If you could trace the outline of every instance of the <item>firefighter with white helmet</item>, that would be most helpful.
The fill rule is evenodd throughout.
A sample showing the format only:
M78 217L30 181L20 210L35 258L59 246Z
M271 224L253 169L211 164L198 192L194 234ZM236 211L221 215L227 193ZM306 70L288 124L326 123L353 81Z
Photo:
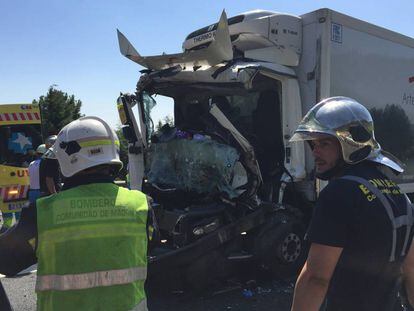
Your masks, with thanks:
M44 144L42 144L38 146L36 150L36 153L41 156L42 155L47 151L46 145Z
M374 123L368 110L355 100L345 97L332 97L324 100L312 107L300 123L290 141L307 141L311 149L315 162L315 175L319 178L330 182L320 193L308 231L307 238L311 243L308 258L296 283L292 310L318 310L326 297L326 310L392 310L398 303L397 296L400 271L402 266L409 300L414 298L414 248L411 244L413 233L413 212L411 203L392 179L392 172L396 174L403 172L402 164L393 156L383 150L374 135Z
M42 198L37 201L38 257L38 266L36 287L38 310L147 310L144 286L146 277L147 253L147 223L148 207L147 198L143 193L122 188L114 184L114 178L122 166L119 156L119 141L117 135L102 119L95 117L83 117L65 126L59 133L53 148L54 153L60 165L65 181L62 191L52 196Z
M54 154L52 146L55 142L57 138L57 135L50 135L45 141L45 146L47 150L43 153L42 159L40 163L40 181L41 195L44 196L50 195L56 193L60 190L61 184L61 177L59 165L57 160Z
M48 149L53 146L53 145L55 142L57 138L57 135L50 135L45 141L45 145L47 149Z

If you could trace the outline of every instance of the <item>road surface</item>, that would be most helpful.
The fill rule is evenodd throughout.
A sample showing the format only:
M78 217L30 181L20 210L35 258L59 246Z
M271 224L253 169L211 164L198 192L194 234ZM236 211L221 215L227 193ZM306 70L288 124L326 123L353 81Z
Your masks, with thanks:
M197 295L180 291L164 294L149 292L148 305L150 311L212 311L229 310L234 311L269 310L286 311L290 310L290 306L293 289L293 281L267 281L257 282L253 280L243 284L235 281L220 285L205 292ZM12 278L1 277L1 281L5 288L15 311L36 311L36 296L34 292L36 277L36 266L33 266L17 276Z

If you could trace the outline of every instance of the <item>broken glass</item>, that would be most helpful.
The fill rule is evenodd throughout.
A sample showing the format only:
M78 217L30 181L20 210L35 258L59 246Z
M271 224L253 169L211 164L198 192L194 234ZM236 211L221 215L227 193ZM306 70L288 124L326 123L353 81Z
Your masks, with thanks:
M147 176L149 182L163 188L175 188L179 190L190 191L195 191L199 193L219 194L225 192L230 199L238 196L236 190L231 186L234 173L235 165L239 158L239 154L236 149L230 146L219 143L204 135L196 134L191 139L185 138L180 138L180 135L168 141L157 143L153 143L150 148L148 158L149 162Z

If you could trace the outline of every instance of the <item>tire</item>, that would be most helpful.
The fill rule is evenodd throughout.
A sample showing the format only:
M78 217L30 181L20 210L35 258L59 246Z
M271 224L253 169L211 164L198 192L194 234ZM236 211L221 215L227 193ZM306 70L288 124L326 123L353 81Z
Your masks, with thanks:
M260 269L270 272L272 278L288 278L297 275L304 263L307 256L308 246L304 239L305 229L299 218L284 212L281 212L269 221L257 236L255 246L255 253Z

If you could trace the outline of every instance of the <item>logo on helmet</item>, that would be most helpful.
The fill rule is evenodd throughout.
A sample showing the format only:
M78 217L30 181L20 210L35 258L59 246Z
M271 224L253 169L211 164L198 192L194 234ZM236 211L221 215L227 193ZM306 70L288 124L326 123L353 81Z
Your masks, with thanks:
M64 142L64 141L59 144L60 148L64 149L67 154L70 155L71 155L80 151L81 147L77 141Z
M96 148L95 148L88 150L89 156L94 156L104 153L102 148L98 147Z

